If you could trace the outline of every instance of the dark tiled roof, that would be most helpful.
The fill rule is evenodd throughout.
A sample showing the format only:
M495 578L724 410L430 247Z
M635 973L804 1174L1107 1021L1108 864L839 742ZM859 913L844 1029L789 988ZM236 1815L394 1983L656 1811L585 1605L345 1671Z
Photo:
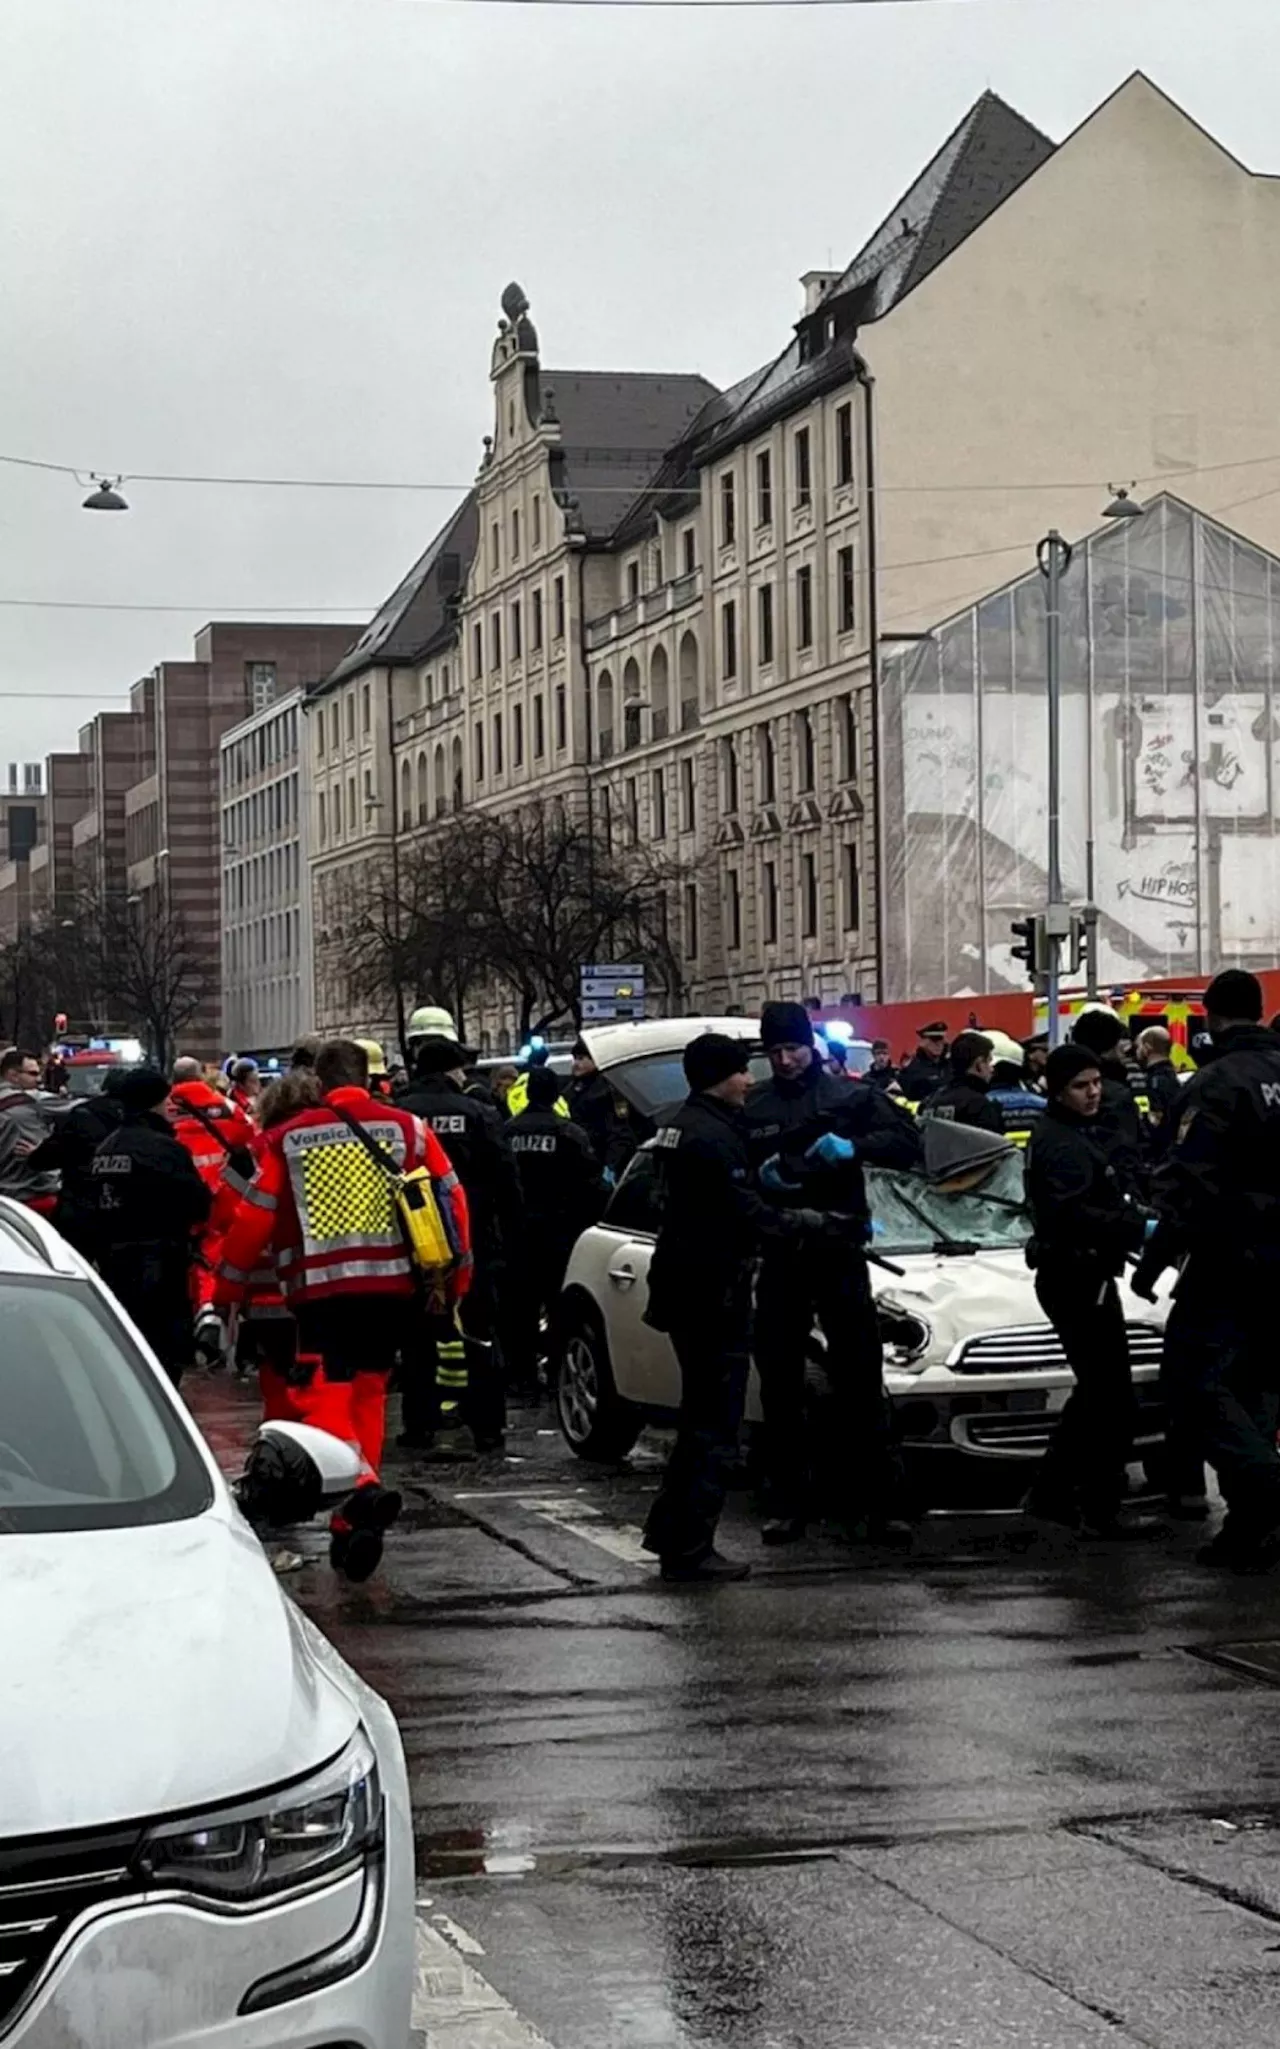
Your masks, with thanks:
M330 675L318 686L320 692L375 664L410 663L423 657L450 623L446 599L462 590L478 541L478 519L475 493L470 493Z
M553 477L558 493L577 500L587 539L600 542L614 536L637 496L652 484L673 444L684 441L694 420L718 394L715 386L700 375L561 371L541 371L541 382L551 394L561 430L561 445L553 459Z
M1053 142L996 94L987 92L980 98L823 298L826 304L860 288L874 287L863 319L880 318L912 290L1056 151Z

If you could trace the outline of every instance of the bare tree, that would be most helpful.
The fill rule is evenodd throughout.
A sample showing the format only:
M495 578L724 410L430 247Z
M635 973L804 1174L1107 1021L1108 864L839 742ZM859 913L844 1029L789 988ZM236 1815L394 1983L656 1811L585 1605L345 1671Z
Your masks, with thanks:
M486 899L481 880L488 838L481 821L460 817L398 850L397 857L371 867L354 889L344 917L347 975L356 994L375 1001L390 1001L399 1019L417 1002L430 998L447 1005L464 1033L467 1005L487 972L490 940Z
M178 1037L209 996L215 983L212 963L193 938L182 915L159 890L125 898L117 894L85 898L78 921L106 1011L135 1032L159 1066L167 1071L175 1053Z

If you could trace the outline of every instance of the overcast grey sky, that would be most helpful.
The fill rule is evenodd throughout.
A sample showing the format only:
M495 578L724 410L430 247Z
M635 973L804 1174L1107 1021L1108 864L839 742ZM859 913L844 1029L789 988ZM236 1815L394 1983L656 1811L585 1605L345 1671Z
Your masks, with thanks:
M490 422L487 370L501 287L515 275L529 293L548 365L696 370L726 384L781 347L799 310L798 274L848 257L983 88L994 87L1057 139L1139 66L1254 169L1280 171L1274 104L1280 56L1278 0L974 0L740 11L476 5L464 0L0 0L0 451L107 470L469 481ZM74 745L78 726L161 658L184 656L202 619L314 606L357 619L377 606L450 508L447 496L132 486L127 518L83 515L73 480L0 467L0 597L190 606L190 612L76 612L0 607L0 694L0 732L0 762Z

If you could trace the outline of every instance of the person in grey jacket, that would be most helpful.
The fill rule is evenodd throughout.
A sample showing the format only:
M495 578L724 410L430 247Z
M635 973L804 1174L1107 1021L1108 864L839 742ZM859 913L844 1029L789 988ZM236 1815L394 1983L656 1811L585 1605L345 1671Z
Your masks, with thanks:
M39 1152L51 1135L52 1127L37 1099L42 1073L40 1060L30 1052L13 1047L0 1056L0 1193L51 1215L56 1203L58 1176L56 1170L38 1159Z

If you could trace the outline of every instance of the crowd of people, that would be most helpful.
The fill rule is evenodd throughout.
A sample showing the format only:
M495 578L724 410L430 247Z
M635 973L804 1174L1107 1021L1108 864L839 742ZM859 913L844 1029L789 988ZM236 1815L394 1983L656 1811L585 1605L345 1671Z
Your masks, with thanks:
M882 1041L863 1080L833 1081L802 1004L765 1004L760 1035L773 1073L753 1086L742 1042L710 1034L692 1042L684 1058L690 1098L659 1135L664 1215L652 1265L648 1321L669 1333L681 1364L684 1400L677 1442L645 1535L668 1580L740 1578L748 1567L718 1555L714 1542L752 1351L760 1377L768 1504L763 1541L782 1544L802 1535L815 1504L812 1448L803 1441L804 1373L812 1324L820 1326L835 1406L837 1521L849 1537L899 1545L911 1542L908 1504L883 1396L881 1347L866 1272L870 1231L862 1164L912 1165L929 1120L959 1122L1027 1147L1026 1187L1036 1291L1076 1381L1023 1507L1032 1519L1109 1542L1149 1533L1151 1522L1122 1512L1136 1417L1127 1327L1116 1280L1130 1266L1133 1291L1150 1298L1166 1268L1180 1270L1164 1343L1164 1493L1173 1518L1206 1519L1205 1462L1214 1467L1228 1511L1221 1532L1198 1554L1204 1563L1255 1572L1280 1562L1280 1377L1269 1341L1269 1291L1280 1276L1280 1030L1264 1024L1257 978L1231 969L1209 984L1200 1070L1185 1084L1174 1067L1170 1032L1152 1025L1130 1050L1123 1020L1100 1005L1075 1017L1070 1042L1051 1051L1046 1036L1020 1046L999 1033L925 1026L918 1054L898 1074Z
M1169 1032L1149 1026L1130 1050L1123 1021L1100 1005L1076 1016L1067 1045L928 1024L901 1071L878 1041L866 1076L848 1073L802 1003L766 1002L759 1027L768 1076L753 1080L746 1040L704 1032L685 1049L686 1101L658 1118L654 1144L661 1222L650 1271L646 1321L671 1337L684 1395L676 1443L644 1535L666 1581L712 1581L744 1574L714 1543L754 1357L763 1404L764 1543L789 1544L825 1511L850 1540L908 1548L912 1514L883 1388L881 1338L867 1269L873 1229L863 1167L913 1168L929 1121L954 1122L1024 1146L1035 1288L1076 1380L1024 1506L1032 1518L1111 1540L1140 1529L1123 1512L1135 1408L1119 1275L1147 1296L1169 1266L1180 1270L1165 1342L1165 1495L1175 1518L1207 1516L1204 1463L1214 1465L1229 1513L1204 1559L1249 1571L1280 1561L1280 1383L1266 1342L1268 1290L1280 1266L1280 1032L1264 1025L1257 979L1227 970L1205 992L1210 1057L1188 1084L1174 1068ZM639 1142L636 1122L579 1040L566 1086L538 1054L482 1078L444 1015L412 1044L413 1073L392 1074L372 1041L304 1039L273 1079L242 1059L219 1073L185 1057L166 1075L147 1067L112 1069L101 1092L50 1118L41 1060L18 1048L0 1057L0 1191L41 1210L98 1269L176 1383L190 1364L230 1361L259 1374L265 1419L311 1423L359 1447L362 1477L332 1519L331 1561L351 1578L368 1577L402 1502L381 1480L389 1386L401 1390L400 1446L426 1453L446 1431L465 1434L479 1457L504 1450L508 1398L537 1399L568 1259ZM815 1324L824 1338L833 1444L819 1495L806 1379ZM242 1485L245 1508L270 1521L276 1454L264 1439Z

